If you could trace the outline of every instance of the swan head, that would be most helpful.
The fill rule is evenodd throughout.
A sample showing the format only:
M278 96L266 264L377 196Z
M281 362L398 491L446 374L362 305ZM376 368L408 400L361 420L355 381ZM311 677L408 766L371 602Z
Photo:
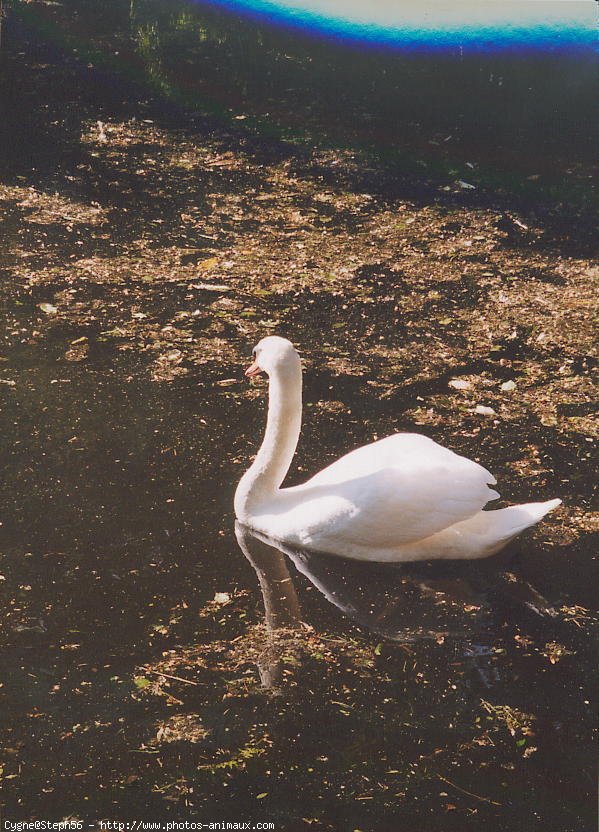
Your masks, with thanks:
M288 340L279 336L269 336L262 339L255 347L252 354L253 362L245 371L246 376L251 377L263 372L269 375L291 372L296 372L301 367L299 355L292 343Z

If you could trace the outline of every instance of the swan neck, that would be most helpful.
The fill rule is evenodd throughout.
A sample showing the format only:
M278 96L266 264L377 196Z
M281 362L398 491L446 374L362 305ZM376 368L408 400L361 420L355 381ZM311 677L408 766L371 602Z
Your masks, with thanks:
M252 465L241 480L236 493L235 506L237 517L242 520L261 502L275 495L282 483L287 473L295 452L301 429L302 403L302 382L301 367L298 360L297 367L287 368L282 371L272 373L269 378L269 402L267 422L264 438L260 449Z

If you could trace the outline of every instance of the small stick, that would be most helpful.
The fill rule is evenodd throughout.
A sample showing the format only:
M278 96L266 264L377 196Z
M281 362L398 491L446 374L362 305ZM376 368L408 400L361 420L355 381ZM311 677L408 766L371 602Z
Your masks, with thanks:
M443 776L437 773L437 777L444 782L448 784L459 791L465 794L478 800L492 804L492 805L501 806L502 804L488 798L475 794L464 789Z
M141 668L146 672L149 673L165 677L166 678L174 680L195 686L199 686L202 684L185 678L173 675L160 671L153 670L146 667Z

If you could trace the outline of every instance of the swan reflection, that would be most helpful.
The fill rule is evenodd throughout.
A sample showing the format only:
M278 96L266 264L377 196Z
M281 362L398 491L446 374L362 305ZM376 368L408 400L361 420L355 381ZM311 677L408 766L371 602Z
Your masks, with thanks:
M461 655L470 658L487 686L496 680L486 658L491 652L488 647L502 622L513 613L514 606L526 609L536 617L553 614L546 600L529 585L510 572L503 571L497 563L475 563L383 564L363 563L291 547L259 534L237 521L235 531L239 546L256 572L264 602L266 631L271 638L282 630L302 630L302 614L298 594L288 567L288 561L333 605L353 622L388 640L405 644L425 639L443 643L447 637L459 641ZM274 640L258 666L263 687L275 687L281 683L283 673L280 653Z
M272 630L282 627L299 627L301 618L300 605L285 559L285 555L300 573L332 604L351 620L388 639L405 642L426 638L438 639L450 635L471 635L492 624L492 614L495 607L489 597L494 591L539 613L546 611L546 601L529 586L498 570L497 564L479 565L457 563L411 564L384 564L362 563L291 547L259 534L238 522L235 527L240 548L257 573L264 601L267 629Z

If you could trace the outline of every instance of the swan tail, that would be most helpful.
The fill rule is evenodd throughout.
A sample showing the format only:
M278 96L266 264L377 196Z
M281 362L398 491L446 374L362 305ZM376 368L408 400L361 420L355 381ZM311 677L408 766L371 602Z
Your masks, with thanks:
M545 515L561 504L560 498L544 502L523 504L491 511L481 511L472 517L430 538L427 543L445 543L446 557L468 558L487 557L498 552L523 531L539 522Z
M510 538L518 534L527 528L537 523L548 513L561 504L561 499L557 498L549 501L516 505L493 513L501 516L501 531Z
M554 499L549 501L517 505L489 512L482 512L476 517L483 518L487 526L485 537L487 537L488 553L493 554L502 548L526 529L536 524L547 514L561 504L561 499Z

